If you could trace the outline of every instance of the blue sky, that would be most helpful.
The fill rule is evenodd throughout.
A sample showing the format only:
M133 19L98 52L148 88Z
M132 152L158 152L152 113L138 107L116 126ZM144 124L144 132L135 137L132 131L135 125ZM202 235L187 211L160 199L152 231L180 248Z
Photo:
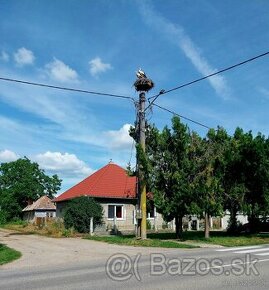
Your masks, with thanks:
M265 0L241 0L157 1L123 1L59 0L55 1L13 0L2 0L0 12L0 76L56 85L138 97L134 89L135 72L140 66L154 81L156 86L147 96L154 95L162 89L169 89L208 74L269 50L269 2ZM135 119L134 105L127 100L41 88L0 81L0 163L26 156L38 162L49 174L56 173L63 179L63 191L91 173L108 163L110 159L122 166L126 165L132 156L133 165L135 155L132 149L132 141L128 135L128 129ZM157 103L211 127L223 126L231 135L237 126L268 135L269 87L269 55L256 61L215 77L160 97ZM171 115L155 107L148 118L160 128L170 123ZM206 129L188 122L189 127L202 135L206 135Z

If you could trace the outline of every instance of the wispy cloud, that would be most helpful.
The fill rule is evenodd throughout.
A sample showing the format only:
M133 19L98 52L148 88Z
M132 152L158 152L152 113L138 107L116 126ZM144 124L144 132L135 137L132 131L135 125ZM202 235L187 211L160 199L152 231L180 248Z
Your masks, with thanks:
M95 128L96 123L94 115L86 109L85 102L80 104L70 96L52 91L47 92L42 89L40 89L24 86L11 86L3 84L0 94L0 100L16 108L20 111L29 113L40 120L37 124L30 123L28 124L21 124L21 128L17 128L17 122L12 122L9 125L10 120L3 119L3 127L6 128L5 131L10 131L14 128L17 136L22 134L19 132L27 132L31 135L37 135L42 130L45 134L57 135L57 139L76 141L81 136L95 136L94 132L99 129ZM87 126L90 122L93 127ZM28 132L31 127L32 131Z
M3 51L1 51L0 60L5 61L3 62L8 62L9 60L9 54L7 52Z
M14 52L14 59L16 63L20 66L29 65L33 64L35 59L34 53L30 50L27 49L23 47L21 48L19 48L15 54Z
M217 71L217 69L211 66L206 58L202 55L201 51L195 44L190 37L185 31L184 28L171 22L165 18L155 11L151 3L152 2L139 2L140 12L146 24L155 29L159 32L165 35L169 40L175 44L182 50L184 54L192 63L197 70L199 72L204 76L213 73ZM218 75L210 78L208 80L210 84L219 96L226 100L230 98L230 94L228 86L226 81L223 76Z
M44 126L39 124L27 122L20 120L13 119L0 115L0 150L7 149L20 154L20 156L28 155L29 152L37 151L37 147L40 150L46 150L51 142L50 140L55 136L55 130L52 128Z
M90 68L90 72L92 76L96 76L107 71L107 70L112 69L112 68L111 64L103 62L100 57L97 57L89 61Z
M89 105L89 100L83 99L79 102L75 99L65 93L64 95L53 91L47 92L42 89L35 88L24 86L14 86L10 87L8 84L4 84L0 93L0 100L5 102L21 111L31 113L47 122L42 128L42 132L52 136L56 134L58 140L70 141L92 145L101 148L106 148L109 150L113 148L122 149L126 149L131 143L131 139L128 134L130 124L126 124L117 130L105 130L98 125L99 123L94 113L88 109ZM37 136L41 129L40 125L38 126L27 124L22 124L17 129L17 122L6 125L6 129L15 127L17 133L32 130L29 134Z
M64 83L65 82L77 82L78 80L78 75L76 71L70 67L60 60L57 59L57 58L53 58L55 59L51 62L47 64L46 63L45 69L50 78L53 80L59 81Z

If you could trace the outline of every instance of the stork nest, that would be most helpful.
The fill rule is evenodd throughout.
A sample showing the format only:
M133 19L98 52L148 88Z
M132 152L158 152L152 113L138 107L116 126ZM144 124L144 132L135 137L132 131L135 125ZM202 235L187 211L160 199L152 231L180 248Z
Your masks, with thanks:
M146 91L146 92L150 90L154 87L154 84L152 80L147 78L138 78L135 82L134 84L136 91Z

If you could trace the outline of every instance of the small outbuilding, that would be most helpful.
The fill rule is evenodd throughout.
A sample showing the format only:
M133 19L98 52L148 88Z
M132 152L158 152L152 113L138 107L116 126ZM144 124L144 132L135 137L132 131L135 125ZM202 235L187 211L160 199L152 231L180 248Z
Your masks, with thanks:
M23 219L29 222L35 223L39 218L47 220L48 219L56 217L56 207L55 205L50 198L46 196L41 196L38 200L24 208L22 211L23 211Z

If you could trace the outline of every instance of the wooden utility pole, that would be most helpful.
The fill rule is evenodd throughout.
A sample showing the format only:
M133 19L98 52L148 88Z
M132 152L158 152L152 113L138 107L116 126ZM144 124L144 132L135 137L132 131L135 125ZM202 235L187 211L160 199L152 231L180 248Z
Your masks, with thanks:
M147 237L147 230L146 221L147 217L146 202L146 184L143 172L140 167L139 169L139 184L140 198L141 218L141 239L146 239ZM139 94L139 143L143 152L145 152L145 100L146 100L144 91Z
M145 132L146 123L145 118L145 100L146 102L145 92L146 92L153 88L154 84L152 80L148 79L145 73L140 69L136 72L137 78L134 84L136 90L140 92L139 97L139 105L138 112L139 120L138 124L139 128L139 144L141 149L145 154L145 143L146 139ZM138 167L138 189L137 222L137 237L143 239L147 239L147 227L146 220L147 222L146 193L146 182L143 170L141 163L137 159Z

